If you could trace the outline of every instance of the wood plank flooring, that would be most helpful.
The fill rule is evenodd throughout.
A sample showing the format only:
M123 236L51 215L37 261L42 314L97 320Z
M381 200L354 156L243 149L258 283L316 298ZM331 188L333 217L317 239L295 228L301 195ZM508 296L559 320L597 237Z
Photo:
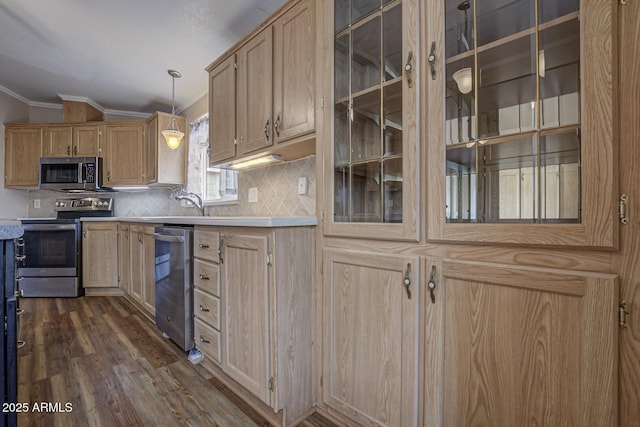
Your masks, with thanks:
M20 317L19 338L27 343L19 350L18 369L18 401L28 403L29 411L17 415L20 427L42 426L268 426L269 423L219 385L203 367L191 364L182 350L171 342L163 339L159 330L123 297L91 297L76 298L22 298L19 305L25 311ZM309 426L333 426L329 422L315 415L301 425Z

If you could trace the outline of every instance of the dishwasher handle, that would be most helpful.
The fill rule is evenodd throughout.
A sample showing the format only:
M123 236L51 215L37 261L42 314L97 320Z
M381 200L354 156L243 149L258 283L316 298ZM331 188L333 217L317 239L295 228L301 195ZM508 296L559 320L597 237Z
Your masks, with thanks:
M167 235L158 233L154 233L153 235L155 240L166 242L175 243L184 243L185 241L185 237L183 236Z

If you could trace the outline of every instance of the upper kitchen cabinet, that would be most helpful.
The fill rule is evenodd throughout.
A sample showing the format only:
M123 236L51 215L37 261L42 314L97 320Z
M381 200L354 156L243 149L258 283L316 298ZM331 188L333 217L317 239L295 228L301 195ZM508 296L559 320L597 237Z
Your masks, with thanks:
M43 128L43 138L42 157L94 157L99 155L100 129L99 125L91 124L93 125L66 125L62 126L58 125L48 125Z
M42 146L42 128L25 125L19 125L5 124L5 167L4 186L7 188L37 188L39 183L39 160L41 156Z
M324 42L330 45L328 61L333 63L333 88L325 88L327 100L331 99L332 117L324 120L332 123L331 130L324 145L325 175L332 178L332 183L326 186L324 206L333 211L325 215L325 232L330 235L391 239L418 240L418 165L419 161L416 124L418 79L416 42L417 36L417 4L415 0L375 1L337 0L327 7L328 20L334 24L325 29Z
M216 125L210 126L210 165L227 164L235 160L267 153L277 154L287 161L315 153L316 48L316 9L323 6L309 0L290 2L209 67L210 105L209 109L211 122Z
M428 235L430 240L610 248L617 246L618 189L615 175L617 154L615 63L616 1L592 1L516 0L505 2L494 0L481 2L428 0L423 17L427 30L421 55L429 62L423 70L425 101L423 136L427 142L426 165L428 188Z
M165 130L171 125L172 115L168 113L156 112L146 121L145 136L145 178L147 183L152 184L161 184L184 185L186 181L186 165L188 145L185 138L177 149L173 150L168 147L161 132ZM186 118L182 116L176 116L176 126L187 134L186 123Z
M103 126L104 144L101 150L101 154L104 158L104 166L103 170L104 176L103 184L108 187L116 185L137 185L146 184L144 162L144 143L143 139L144 131L144 122L123 122L108 124Z
M209 112L211 125L209 129L210 152L209 163L215 164L229 160L236 156L236 72L235 67L237 55L233 54L223 62L209 70Z
M241 156L269 146L273 144L272 127L272 54L273 46L272 27L267 27L239 49L236 55L237 72L236 103L237 110L236 135L238 145L237 154Z
M316 53L315 3L308 0L301 2L283 14L273 25L274 48L273 55L274 60L273 69L273 119L274 139L276 143L282 142L313 131L315 127L315 111Z

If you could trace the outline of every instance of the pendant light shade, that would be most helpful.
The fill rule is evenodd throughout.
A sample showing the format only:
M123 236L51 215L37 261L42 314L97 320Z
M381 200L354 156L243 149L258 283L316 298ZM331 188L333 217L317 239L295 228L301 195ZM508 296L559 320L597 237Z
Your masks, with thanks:
M175 78L181 78L181 73L175 70L169 69L168 73L172 78L172 114L170 127L165 130L161 132L165 139L165 141L168 147L173 150L178 149L184 136L184 133L180 131L176 123L175 116L175 107L174 103L175 95Z

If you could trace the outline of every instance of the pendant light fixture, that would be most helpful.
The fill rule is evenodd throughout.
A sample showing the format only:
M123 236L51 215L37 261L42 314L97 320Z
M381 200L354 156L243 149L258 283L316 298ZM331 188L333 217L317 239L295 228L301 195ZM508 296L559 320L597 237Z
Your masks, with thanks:
M166 130L161 132L165 139L167 145L170 149L174 150L179 147L184 136L184 133L180 131L176 123L175 116L175 107L174 103L175 95L175 78L181 78L181 73L175 70L169 69L168 73L172 78L172 114L170 128L168 126Z

